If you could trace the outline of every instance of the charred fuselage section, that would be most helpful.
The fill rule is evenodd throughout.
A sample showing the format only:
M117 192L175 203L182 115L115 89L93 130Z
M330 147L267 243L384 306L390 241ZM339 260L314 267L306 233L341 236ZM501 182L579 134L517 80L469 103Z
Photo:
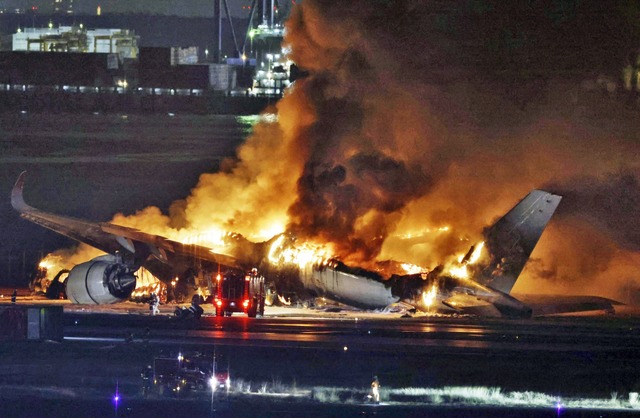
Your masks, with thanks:
M362 308L380 309L397 302L408 303L423 311L454 312L487 316L499 316L520 318L532 316L532 309L509 294L562 197L535 189L492 226L485 230L486 249L487 255L483 262L473 266L467 265L475 247L470 250L459 264L469 271L469 276L458 277L446 272L442 265L419 274L393 274L389 277L384 277L375 272L348 266L335 259L316 264L301 271L300 280L303 287L317 295Z
M341 263L334 263L330 266L314 266L311 272L304 274L301 279L307 289L312 290L317 296L321 296L364 309L381 309L398 302L407 303L425 312L454 313L517 318L529 318L532 313L530 308L509 295L484 286L472 280L443 275L436 271L430 273L406 275L395 275L386 281L377 273L357 268L351 268Z

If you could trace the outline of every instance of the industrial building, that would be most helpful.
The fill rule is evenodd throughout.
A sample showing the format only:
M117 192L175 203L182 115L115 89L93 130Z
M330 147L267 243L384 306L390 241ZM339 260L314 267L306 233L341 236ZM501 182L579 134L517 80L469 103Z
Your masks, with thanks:
M199 95L208 90L228 92L236 88L235 68L225 64L203 63L198 62L198 49L194 47L181 48L139 47L139 37L132 31L125 29L87 29L82 26L62 26L54 28L50 24L50 28L31 28L19 29L12 37L12 52L0 52L0 90L32 90L44 86L79 92L96 92L113 88L115 92L124 93L129 91L153 94L168 94Z
M97 53L116 53L121 58L137 58L139 38L131 31L124 29L100 29L86 30L83 25L73 26L64 26L54 27L50 24L48 28L28 28L20 29L12 36L12 51L21 51L62 52Z
M156 41L152 40L143 48L137 30L126 28L104 28L90 29L79 23L55 26L51 19L45 27L27 26L24 21L10 37L10 50L0 51L0 94L5 98L3 107L28 107L29 103L36 103L42 109L77 108L98 111L107 111L110 105L121 108L124 102L131 111L141 107L153 111L183 106L186 102L189 109L197 109L202 100L193 99L204 96L204 108L218 111L224 106L220 102L234 101L236 109L246 104L247 112L259 111L265 103L281 96L290 82L290 64L281 45L284 33L281 16L277 16L277 8L272 0L253 0L253 7L243 45L238 44L231 18L228 22L233 36L235 53L228 57L222 55L220 31L217 40L217 47L202 50L197 45L175 47L153 46ZM66 6L68 11L57 14L71 14L73 2L54 0L53 6ZM220 8L224 0L217 0L217 28L222 28ZM117 99L107 96L116 94L123 97Z

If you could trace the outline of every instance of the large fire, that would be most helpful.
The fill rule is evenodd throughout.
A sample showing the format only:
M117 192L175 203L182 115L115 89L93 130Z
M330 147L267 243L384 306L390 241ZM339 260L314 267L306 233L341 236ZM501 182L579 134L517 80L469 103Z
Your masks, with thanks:
M281 100L256 122L253 133L237 151L237 158L223 162L220 172L203 174L187 199L173 203L168 216L152 206L130 216L116 215L112 222L184 242L199 242L225 254L225 235L232 231L258 243L282 233L295 235L295 245L272 248L270 259L303 265L334 256L347 264L376 270L377 262L388 260L406 261L409 271L425 271L444 264L452 276L467 277L472 257L458 265L450 258L482 240L482 230L534 187L545 187L565 197L515 290L577 291L627 299L621 289L636 294L640 275L640 244L637 215L640 202L638 118L614 119L584 117L584 102L578 110L573 103L580 95L573 86L552 83L516 105L512 96L528 91L510 83L507 87L486 76L486 69L458 68L449 61L458 55L453 44L437 38L428 2L403 0L390 2L306 0L295 6L287 23L285 42L292 60L310 75L294 83Z
M277 266L284 264L291 264L295 265L302 271L314 265L322 264L326 264L327 260L332 258L331 253L323 246L305 242L297 244L282 234L271 245L268 255L268 260L272 265Z
M465 279L471 278L470 277L467 266L475 264L480 259L483 254L484 242L482 242L473 247L471 252L466 254L462 254L457 257L457 262L449 264L445 267L445 272L453 277Z
M427 312L435 305L438 291L437 283L434 283L429 289L422 292L422 305L426 308Z

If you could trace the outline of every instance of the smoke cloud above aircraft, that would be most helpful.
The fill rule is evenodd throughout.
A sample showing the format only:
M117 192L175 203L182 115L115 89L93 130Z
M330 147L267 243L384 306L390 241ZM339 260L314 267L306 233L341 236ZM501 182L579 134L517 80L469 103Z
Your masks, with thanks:
M372 269L376 262L390 259L409 262L430 269L467 250L471 244L482 240L481 230L532 188L541 187L565 197L514 292L546 292L593 293L626 301L637 301L640 284L640 214L638 122L598 106L599 99L588 96L575 81L548 80L508 84L493 80L484 69L461 65L465 58L451 42L436 33L433 16L420 0L394 2L306 0L292 10L284 40L293 61L309 72L264 114L233 160L226 161L219 173L205 173L186 199L174 202L168 215L149 207L132 216L117 215L113 222L179 240L199 239L214 245L225 231L235 231L257 242L287 230L302 240L324 245L345 263Z

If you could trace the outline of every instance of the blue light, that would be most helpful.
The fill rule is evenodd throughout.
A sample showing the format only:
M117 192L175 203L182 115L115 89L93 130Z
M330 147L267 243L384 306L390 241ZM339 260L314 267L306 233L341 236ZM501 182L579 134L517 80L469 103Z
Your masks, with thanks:
M117 411L120 398L119 391L119 385L117 382L116 386L116 390L113 399L116 411Z

